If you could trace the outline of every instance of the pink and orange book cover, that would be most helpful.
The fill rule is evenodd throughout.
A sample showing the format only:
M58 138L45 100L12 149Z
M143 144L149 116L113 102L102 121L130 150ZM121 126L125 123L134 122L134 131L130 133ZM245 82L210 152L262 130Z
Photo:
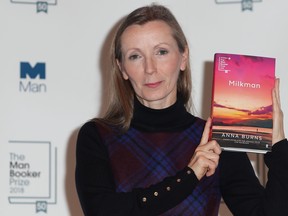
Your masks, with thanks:
M264 153L271 150L273 121L272 114L272 90L274 86L275 76L275 58L225 53L216 53L214 59L212 101L212 119L211 138L217 140L221 147L225 150Z

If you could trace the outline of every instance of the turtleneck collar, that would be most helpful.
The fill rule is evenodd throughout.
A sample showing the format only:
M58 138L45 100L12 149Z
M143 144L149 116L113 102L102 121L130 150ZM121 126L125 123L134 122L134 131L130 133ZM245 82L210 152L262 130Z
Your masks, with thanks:
M187 111L181 98L177 97L177 101L174 104L167 108L161 109L154 109L147 107L140 103L138 99L135 96L134 103L134 112L133 117L131 122L131 126L136 128L142 130L153 132L166 131L177 131L185 129L195 121L195 117L189 113Z

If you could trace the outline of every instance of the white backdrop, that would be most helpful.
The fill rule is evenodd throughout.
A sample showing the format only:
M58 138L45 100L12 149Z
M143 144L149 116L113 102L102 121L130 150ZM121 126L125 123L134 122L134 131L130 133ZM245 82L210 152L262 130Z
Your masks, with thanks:
M99 1L87 0L80 1L72 0L50 0L39 3L35 0L0 0L0 100L0 168L1 172L0 193L0 216L26 215L68 215L77 216L82 215L74 185L75 143L78 129L85 121L95 116L99 116L103 108L107 78L109 44L116 25L120 19L135 8L153 2L146 0ZM212 64L214 53L223 52L267 56L277 58L276 74L281 80L281 95L284 114L288 115L288 106L286 85L288 80L286 53L288 49L288 12L287 14L288 2L281 0L204 0L164 0L158 1L171 9L184 29L190 45L193 86L192 94L196 115L207 119L210 113L212 74ZM221 215L227 215L224 205L221 209ZM285 121L286 135L288 132L288 122L286 117Z

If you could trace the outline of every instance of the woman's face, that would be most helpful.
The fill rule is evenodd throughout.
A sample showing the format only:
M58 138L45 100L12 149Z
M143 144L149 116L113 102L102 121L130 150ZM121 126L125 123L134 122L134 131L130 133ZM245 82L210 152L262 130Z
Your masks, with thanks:
M172 37L172 31L169 25L162 21L152 21L142 25L131 25L122 34L121 40L122 62L117 61L119 67L122 73L124 79L130 81L138 99L143 104L148 107L156 109L166 108L175 103L177 94L177 82L180 70L185 70L188 56L188 50L186 49L184 53L180 53L176 40Z

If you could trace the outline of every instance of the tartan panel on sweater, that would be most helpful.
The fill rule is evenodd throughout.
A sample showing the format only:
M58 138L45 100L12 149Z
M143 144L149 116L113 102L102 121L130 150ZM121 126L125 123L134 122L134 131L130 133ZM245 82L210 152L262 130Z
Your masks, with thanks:
M140 131L132 127L125 134L106 137L104 142L107 146L111 163L112 170L114 175L117 192L126 192L130 191L134 188L144 188L161 181L166 177L174 175L180 170L187 166L201 138L205 122L199 118L195 123L182 131L170 132L148 132ZM219 175L217 173L211 177L202 179L191 195L178 205L162 215L189 216L201 216L208 215L210 216L217 215L221 196L219 189Z

